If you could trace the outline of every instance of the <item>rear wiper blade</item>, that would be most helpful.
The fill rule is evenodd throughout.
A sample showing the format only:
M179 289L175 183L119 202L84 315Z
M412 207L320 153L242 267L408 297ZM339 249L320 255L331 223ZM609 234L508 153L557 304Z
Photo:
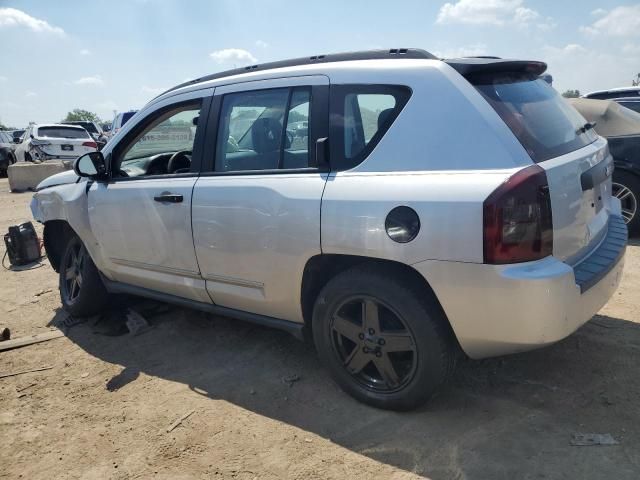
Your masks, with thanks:
M594 128L596 126L596 122L587 122L581 127L576 130L576 134L582 134L589 130Z

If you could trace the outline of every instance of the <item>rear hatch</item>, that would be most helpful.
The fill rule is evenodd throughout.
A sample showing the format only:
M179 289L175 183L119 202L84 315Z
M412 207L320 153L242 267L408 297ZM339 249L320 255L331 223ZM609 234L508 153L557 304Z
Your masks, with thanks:
M67 126L45 126L43 127L38 127L36 136L33 142L34 146L36 146L47 155L69 157L76 157L92 151L96 151L96 143L86 130L81 127Z
M535 163L545 170L549 188L553 223L553 256L574 265L600 243L606 232L611 205L611 177L613 162L609 153L606 140L596 134L592 126L563 98L545 81L539 78L546 68L543 62L512 61L497 59L462 59L447 62L462 74L488 102L514 134Z

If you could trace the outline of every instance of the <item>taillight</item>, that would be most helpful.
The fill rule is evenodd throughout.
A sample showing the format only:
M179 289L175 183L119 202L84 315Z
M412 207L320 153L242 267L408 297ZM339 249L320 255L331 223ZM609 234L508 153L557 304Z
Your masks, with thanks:
M553 234L552 215L549 189L545 171L537 165L532 165L516 173L491 193L484 203L484 262L491 264L504 264L530 261L540 259L552 254L553 246Z
M97 143L93 141L82 142L82 146L94 148L97 148Z

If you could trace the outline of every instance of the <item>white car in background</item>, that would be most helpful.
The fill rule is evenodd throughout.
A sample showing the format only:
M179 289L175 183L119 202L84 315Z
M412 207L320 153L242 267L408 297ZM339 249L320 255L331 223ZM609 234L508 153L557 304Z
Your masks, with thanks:
M16 161L26 161L30 162L52 160L73 160L82 155L97 150L97 143L82 126L54 124L35 124L27 128L15 150Z

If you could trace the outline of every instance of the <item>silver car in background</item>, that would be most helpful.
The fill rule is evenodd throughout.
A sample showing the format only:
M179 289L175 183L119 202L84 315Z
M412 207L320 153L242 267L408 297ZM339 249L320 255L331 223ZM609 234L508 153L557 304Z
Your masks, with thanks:
M439 59L422 50L396 49L317 56L253 66L204 77L178 86L153 99L100 151L77 160L74 171L88 181L54 186L54 180L41 183L32 203L33 216L44 225L44 242L51 264L59 273L62 304L72 315L90 315L105 307L109 294L130 293L283 329L314 342L320 358L338 384L357 399L380 408L411 409L427 400L452 373L459 350L475 359L534 349L563 339L591 318L609 299L620 282L627 236L619 201L611 196L612 159L606 143L570 105L538 76L545 71L545 63L491 58Z

